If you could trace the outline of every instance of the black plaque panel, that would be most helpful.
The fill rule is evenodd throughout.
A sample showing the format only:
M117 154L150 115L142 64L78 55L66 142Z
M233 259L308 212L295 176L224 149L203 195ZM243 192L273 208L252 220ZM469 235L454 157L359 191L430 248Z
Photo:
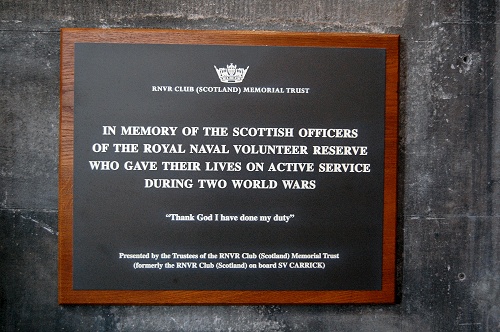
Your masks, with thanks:
M386 54L383 48L351 48L75 43L74 128L73 286L75 290L380 290L382 286L382 248L384 197L384 131ZM216 70L232 65L248 71L241 83L222 83ZM251 136L234 136L240 128L291 128L272 131L250 131ZM170 184L177 188L146 188L154 182L146 179L169 179L159 184ZM138 153L118 152L134 146L113 144L137 144ZM161 153L145 153L145 144L160 149ZM196 169L197 162L200 170L171 170L174 166ZM227 136L216 136L225 133L207 127L227 128ZM130 135L134 130L142 131L151 135ZM148 170L153 164L140 161L156 162L158 170ZM198 147L197 153L191 152L191 144ZM168 163L169 169L164 171L163 161ZM242 146L239 154L234 146ZM243 188L234 188L239 181Z

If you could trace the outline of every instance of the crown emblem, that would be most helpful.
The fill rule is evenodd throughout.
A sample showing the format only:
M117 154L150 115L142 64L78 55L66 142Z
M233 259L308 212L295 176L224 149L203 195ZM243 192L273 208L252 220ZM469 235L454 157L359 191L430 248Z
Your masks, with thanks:
M241 83L243 80L249 67L248 65L246 69L242 68L237 68L237 66L232 63L225 67L217 68L218 67L214 66L215 70L216 70L220 80L223 83Z

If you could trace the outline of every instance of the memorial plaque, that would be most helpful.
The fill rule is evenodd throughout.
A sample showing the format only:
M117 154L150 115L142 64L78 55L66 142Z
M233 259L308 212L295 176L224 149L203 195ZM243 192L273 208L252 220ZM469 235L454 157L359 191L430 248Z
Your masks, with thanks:
M61 98L59 303L129 304L393 303L395 284L396 169L397 138L398 35L205 31L63 29L61 40Z

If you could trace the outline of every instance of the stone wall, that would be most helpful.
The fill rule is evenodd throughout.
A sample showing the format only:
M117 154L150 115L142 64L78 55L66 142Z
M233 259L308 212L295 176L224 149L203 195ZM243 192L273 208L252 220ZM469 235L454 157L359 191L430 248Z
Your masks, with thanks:
M498 97L499 85L498 78L496 2L491 0L423 1L394 0L376 1L355 0L277 1L251 0L119 1L33 0L25 1L3 0L0 7L0 331L380 331L500 331L500 205L498 180L500 168L500 129ZM58 306L57 301L57 277L58 227L57 216L59 96L59 31L61 27L142 28L396 33L401 35L399 208L398 217L398 303L394 305L268 306Z

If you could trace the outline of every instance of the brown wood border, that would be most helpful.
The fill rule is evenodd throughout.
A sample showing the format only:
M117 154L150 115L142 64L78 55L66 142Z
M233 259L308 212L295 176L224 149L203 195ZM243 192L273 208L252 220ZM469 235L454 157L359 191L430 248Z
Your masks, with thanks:
M60 107L59 206L59 304L66 304L317 304L364 303L393 303L395 299L395 282L397 179L398 115L399 45L399 35L280 32L238 31L196 31L129 29L70 29L61 29ZM162 44L246 45L261 46L296 46L362 48L382 48L386 50L386 98L385 143L384 206L384 222L382 276L382 289L378 291L121 291L73 291L72 279L73 241L73 151L74 73L74 46L75 42L98 43Z

